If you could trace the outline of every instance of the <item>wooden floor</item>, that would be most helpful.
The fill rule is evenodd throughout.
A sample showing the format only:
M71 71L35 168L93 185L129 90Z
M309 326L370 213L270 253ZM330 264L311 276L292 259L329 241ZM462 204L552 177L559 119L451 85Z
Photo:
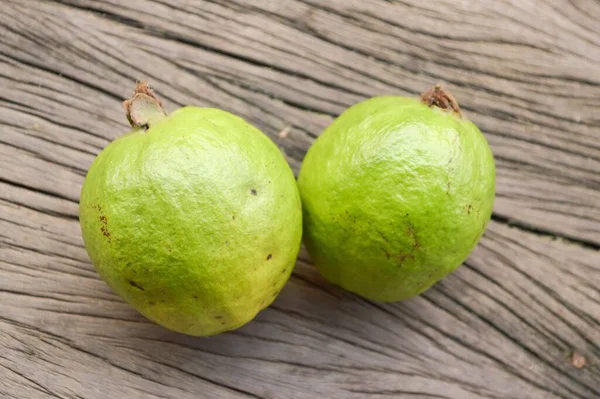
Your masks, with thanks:
M590 399L600 397L600 2L596 0L173 0L1 0L0 7L0 398L171 398L404 398ZM86 170L100 150L129 129L121 104L138 79L147 79L171 110L186 104L221 107L242 116L268 134L283 149L296 173L309 144L346 107L367 97L383 94L414 96L441 81L457 96L466 115L479 125L493 148L498 168L497 197L493 219L481 243L462 267L419 298L385 306L358 298L324 282L303 251L292 278L274 305L240 330L207 339L182 336L152 324L116 296L97 276L83 247L78 222L78 196Z

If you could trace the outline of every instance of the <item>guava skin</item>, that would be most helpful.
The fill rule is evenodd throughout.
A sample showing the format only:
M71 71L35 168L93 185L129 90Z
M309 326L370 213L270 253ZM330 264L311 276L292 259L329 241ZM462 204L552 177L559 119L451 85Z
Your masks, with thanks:
M88 172L82 189L80 203L80 221L86 249L100 275L112 289L147 318L172 330L195 336L207 336L238 328L254 318L257 313L272 303L290 276L300 247L302 223L301 203L293 173L278 148L268 137L239 117L218 109L191 107L183 107L152 124L148 130L137 128L109 144L94 161Z
M304 242L318 270L329 281L366 298L382 302L400 301L420 294L454 270L466 259L481 237L490 219L494 200L495 170L493 155L484 136L474 124L455 113L426 105L414 99L392 96L372 98L352 106L336 119L313 144L303 162L298 180L304 215Z

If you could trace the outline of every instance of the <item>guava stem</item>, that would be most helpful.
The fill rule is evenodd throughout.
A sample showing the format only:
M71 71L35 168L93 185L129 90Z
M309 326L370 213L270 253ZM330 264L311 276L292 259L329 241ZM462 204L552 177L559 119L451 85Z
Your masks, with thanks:
M444 110L450 111L456 114L460 117L462 117L462 113L459 106L457 101L451 93L438 84L431 89L421 95L421 101L426 105L430 107L436 106Z
M126 115L132 127L137 127L148 128L150 124L164 117L166 114L162 106L161 101L148 86L147 82L142 81L137 84L132 97L122 103L126 111Z

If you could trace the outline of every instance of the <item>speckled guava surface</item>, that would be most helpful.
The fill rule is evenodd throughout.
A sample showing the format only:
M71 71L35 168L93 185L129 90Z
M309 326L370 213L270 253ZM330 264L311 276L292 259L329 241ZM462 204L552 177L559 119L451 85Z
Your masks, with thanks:
M301 242L302 216L300 199L293 173L276 145L266 136L242 119L224 111L210 108L184 107L163 118L148 129L137 128L109 144L95 160L89 170L82 189L80 203L80 220L86 249L100 275L112 289L148 318L170 329L187 334L207 336L240 327L273 301L291 274Z
M415 99L393 96L382 96L364 101L348 109L333 122L315 142L306 155L298 179L304 212L304 241L313 260L321 274L329 281L367 298L383 302L403 300L421 293L454 270L466 259L481 237L491 216L495 186L495 168L492 153L484 136L472 122L446 110L427 106Z

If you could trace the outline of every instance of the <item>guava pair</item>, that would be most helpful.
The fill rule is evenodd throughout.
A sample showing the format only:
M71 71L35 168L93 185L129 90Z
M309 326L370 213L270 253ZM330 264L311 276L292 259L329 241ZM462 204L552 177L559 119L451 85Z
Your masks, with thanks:
M297 181L277 146L265 134L235 115L213 108L184 107L166 116L156 95L142 82L124 105L133 130L109 144L92 163L80 194L80 220L86 249L100 275L110 287L146 317L170 329L186 334L207 336L241 327L274 300L292 273L304 231L305 243L320 273L330 281L367 298L382 301L397 301L419 294L460 265L479 240L489 220L494 197L495 168L492 155L486 140L474 124L463 118L454 98L438 86L418 100L400 97L375 97L349 108L318 138L307 154Z

